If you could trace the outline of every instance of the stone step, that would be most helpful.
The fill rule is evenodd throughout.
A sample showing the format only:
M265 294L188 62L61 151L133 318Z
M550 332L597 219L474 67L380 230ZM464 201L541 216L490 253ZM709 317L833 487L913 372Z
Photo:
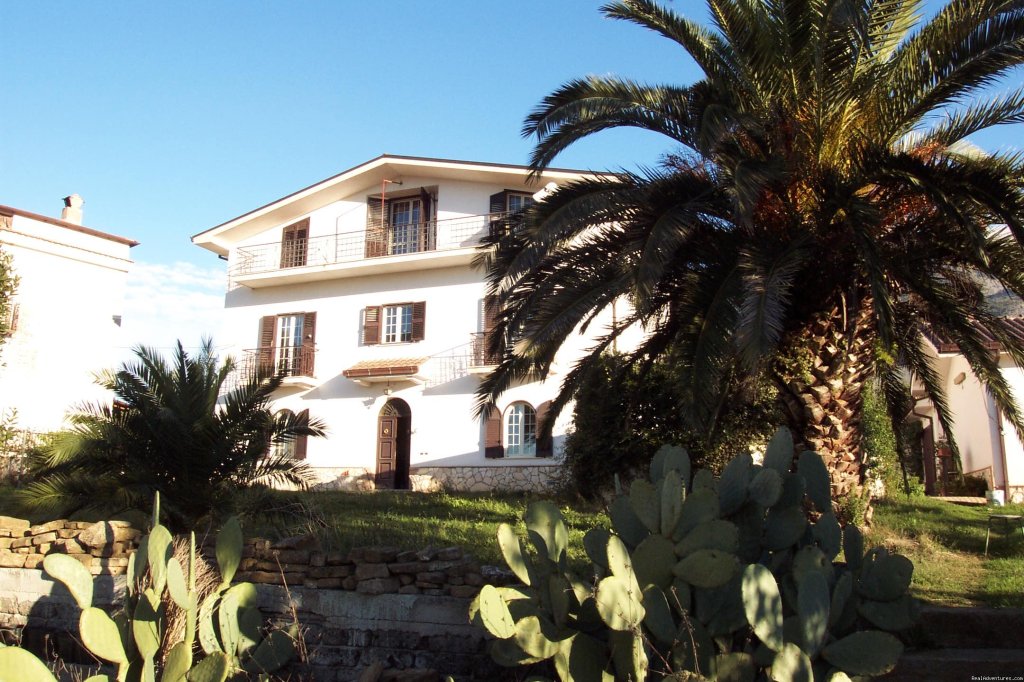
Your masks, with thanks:
M917 624L908 634L908 640L915 649L1015 649L1024 647L1024 609L998 608L961 608L928 606L923 608Z
M902 656L895 670L879 679L891 682L930 682L946 680L963 682L971 680L998 679L1013 680L1024 674L1024 650L1018 649L945 649L926 651L909 651Z

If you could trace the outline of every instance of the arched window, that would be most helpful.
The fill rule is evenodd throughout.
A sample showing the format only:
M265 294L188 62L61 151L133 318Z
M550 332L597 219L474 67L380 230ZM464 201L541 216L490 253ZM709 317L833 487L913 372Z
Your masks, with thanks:
M508 407L505 413L505 456L510 457L532 457L537 455L537 444L536 435L537 419L536 412L530 404L523 402L515 402Z
M300 435L283 442L272 443L268 453L271 457L287 459L305 459L306 455L307 439L306 435ZM290 418L295 416L291 410L283 409L275 413L275 419ZM308 411L304 411L297 416L308 419Z

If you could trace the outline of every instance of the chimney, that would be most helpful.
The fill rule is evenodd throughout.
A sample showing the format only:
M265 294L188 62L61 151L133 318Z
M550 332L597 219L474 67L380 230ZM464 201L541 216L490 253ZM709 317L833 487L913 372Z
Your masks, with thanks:
M84 202L80 195L76 194L72 194L64 198L64 207L61 214L61 220L75 224L82 225L82 207Z

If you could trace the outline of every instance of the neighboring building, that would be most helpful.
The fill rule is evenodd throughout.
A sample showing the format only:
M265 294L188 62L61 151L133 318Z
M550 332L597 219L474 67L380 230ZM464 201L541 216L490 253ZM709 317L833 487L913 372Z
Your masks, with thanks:
M1013 426L1006 419L977 377L955 343L932 335L927 346L945 393L954 424L952 435L959 448L964 472L987 479L991 489L1004 491L1005 501L1024 502L1024 447ZM930 493L939 492L938 480L942 475L942 464L935 445L944 438L934 406L925 396L919 382L914 383L915 407L909 419L921 421L923 428L921 435L926 489ZM1024 397L1024 369L1017 366L996 340L989 337L985 345L999 356L999 365L1020 406ZM1007 318L1008 326L1019 339L1024 340L1024 318Z
M131 248L138 242L81 226L81 198L74 194L66 198L61 220L0 205L0 248L13 257L13 268L20 281L14 299L9 336L0 348L0 410L17 409L17 428L41 432L62 428L67 410L84 402L109 401L110 397L93 381L96 372L116 366L120 341L119 329Z
M570 415L564 413L556 422L552 441L536 440L537 427L573 358L589 343L582 335L560 355L550 375L508 389L486 421L474 419L475 393L483 376L494 367L480 344L490 322L483 274L471 266L479 239L532 201L539 188L584 177L579 171L549 170L530 183L526 167L384 155L194 236L192 241L228 260L229 286L225 306L227 342L243 367L269 363L288 376L275 399L275 408L308 412L328 424L328 437L295 444L294 456L305 458L328 486L430 489L439 485L452 489L535 489L549 483Z

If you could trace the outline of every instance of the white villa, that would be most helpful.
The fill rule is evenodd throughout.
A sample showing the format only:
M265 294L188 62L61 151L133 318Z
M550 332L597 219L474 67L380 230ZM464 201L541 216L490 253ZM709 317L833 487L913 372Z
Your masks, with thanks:
M946 339L930 336L928 347L934 367L942 382L953 421L953 436L959 447L964 473L973 474L988 480L990 489L1003 491L1005 502L1024 502L1024 447L1013 426L1007 420L976 376L957 345ZM936 443L944 437L934 405L923 394L923 388L914 384L915 407L908 419L920 421L924 427L921 433L926 488L930 494L939 490L938 480L942 475L941 464L936 463ZM1024 394L1024 369L1018 367L995 339L988 337L985 345L999 356L999 366L1019 403ZM1015 335L1024 340L1024 318L1008 318L1007 322Z
M81 226L82 200L77 194L65 198L61 220L6 206L0 206L0 248L12 256L14 272L20 279L9 321L9 336L0 348L0 411L17 408L17 428L41 433L64 427L65 412L81 402L98 401L109 402L111 396L94 383L94 374L117 364L122 309L131 248L138 242Z
M549 483L570 415L565 412L556 422L552 441L537 440L536 429L572 360L590 341L582 336L563 350L549 376L517 385L503 395L487 420L474 419L475 393L482 377L494 367L480 342L489 325L483 274L471 266L480 238L507 216L529 204L542 187L583 177L583 172L551 169L530 183L527 167L384 155L198 234L192 242L228 260L229 285L225 303L225 341L240 363L270 363L288 376L275 399L276 410L307 411L327 424L329 437L295 443L293 456L307 459L325 486L431 489L441 485L451 490L536 489Z

